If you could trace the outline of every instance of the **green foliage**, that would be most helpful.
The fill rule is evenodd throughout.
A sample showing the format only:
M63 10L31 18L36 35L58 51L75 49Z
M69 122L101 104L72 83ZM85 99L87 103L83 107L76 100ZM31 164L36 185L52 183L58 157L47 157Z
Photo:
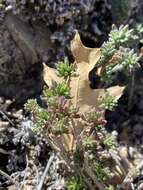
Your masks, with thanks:
M96 147L96 141L92 139L89 137L83 140L83 146L87 148L91 148Z
M136 37L135 33L134 35L134 31L133 29L129 29L128 25L123 26L122 24L119 28L119 30L114 24L112 28L112 29L109 35L109 40L106 42L104 42L101 48L101 54L102 52L101 58L98 64L99 65L105 64L107 60L111 59L115 52L117 52L117 51L120 47L121 46L125 45L128 46L130 42L134 40Z
M56 134L60 134L65 133L68 131L67 119L62 115L60 116L62 116L59 120L59 118L54 121L53 123L53 127L52 132Z
M86 157L88 161L89 159L88 167L91 168L94 173L101 182L105 181L109 177L108 173L109 173L108 169L105 165L101 164L100 159L98 159L98 146L103 147L103 141L105 137L105 147L103 151L110 148L112 144L110 139L106 139L107 136L106 132L100 129L103 127L102 123L103 121L99 117L98 113L92 112L85 114L84 116L77 113L77 110L73 109L72 105L69 104L69 100L63 96L58 96L58 93L54 91L56 89L49 89L45 87L44 90L44 94L46 98L47 102L47 109L40 108L37 104L35 100L28 101L25 107L26 109L27 107L29 112L31 110L32 118L35 124L34 131L39 133L43 132L45 135L52 134L52 136L55 136L56 140L59 138L59 144L63 146L60 150L62 157L66 156L65 163L69 159L68 163L72 163L72 168L77 167L80 172L87 172L84 168L84 157L86 153ZM83 180L82 175L78 177L73 177L67 181L66 185L67 189L72 190L81 190L85 189L87 184L85 186L86 181ZM77 147L75 150L69 151L66 149L64 147L63 141L61 142L59 137L63 135L69 133L70 130L74 136L75 142L77 143ZM84 130L80 133L82 134L76 136L76 130L75 125L78 118L80 128L80 121L85 122L85 126L89 127L88 131ZM95 131L95 137L90 136L91 131ZM79 175L78 171L71 169L78 175ZM53 139L51 143L55 143ZM101 126L99 131L98 126ZM87 175L89 179L91 177ZM80 161L83 160L83 162Z
M109 40L108 42L104 42L101 48L101 54L102 52L100 60L98 64L100 67L103 63L104 65L112 56L116 51L115 45L112 41L110 42Z
M134 29L129 29L129 26L127 25L123 26L125 25L121 25L118 29L114 24L112 27L112 29L109 35L109 42L113 42L111 43L114 44L116 49L117 49L121 46L125 45L129 45L129 43L136 39L136 35L134 33Z
M95 111L93 112L93 111L88 113L87 112L85 116L88 122L93 122L97 121L98 117L97 111L96 113Z
M110 82L112 80L112 76L114 76L114 72L115 73L119 71L125 72L123 73L126 74L127 77L130 77L131 75L131 73L134 68L138 63L139 57L134 51L132 48L131 50L128 48L120 48L117 54L117 60L113 63L115 64L108 64L106 67L106 71L102 76L102 80L108 82L106 81Z
M115 148L116 144L115 141L112 136L107 136L107 138L106 136L103 142L103 143L107 150L109 150L113 148Z
M105 168L105 166L99 162L96 162L94 166L95 168L94 167L96 174L97 178L102 181L103 181L107 180L110 174L110 172L108 168Z
M117 107L117 99L116 101L115 97L109 95L105 97L104 97L101 102L101 107L102 107L106 110L113 111L115 107L116 105Z
M66 59L62 62L60 62L57 64L57 68L58 74L60 77L64 77L66 80L69 76L70 78L74 73L74 66L72 63L70 66L68 59Z
M138 35L139 42L143 44L143 24L139 23L138 23L135 28L135 31Z
M114 187L111 185L105 188L107 189L104 190L114 190Z
M34 129L33 130L33 131L38 132L42 132L47 122L50 118L51 117L51 113L46 111L46 110L39 107L35 99L30 99L32 100L28 100L24 107L25 107L25 110L29 112L31 112L31 113L33 116L34 121L35 125Z
M46 87L48 86L44 86L43 91L43 97L46 98L47 101L49 98L54 96L54 88L53 87L50 89Z
M130 76L132 71L137 64L139 59L139 56L134 51L134 50L129 48L133 43L135 40L139 40L140 33L143 30L142 29L141 25L138 26L137 29L129 29L128 25L123 26L122 24L118 29L117 27L113 25L111 32L110 32L108 41L103 43L102 47L101 48L101 52L102 54L100 59L96 67L101 67L99 66L105 67L104 71L105 72L101 73L101 80L107 83L108 83L112 82L114 74L120 71L124 72L127 77L129 77ZM140 31L140 32L138 32L137 31L137 30Z
M46 110L43 109L39 109L35 116L35 122L36 120L35 128L33 130L36 132L42 132L45 127L45 126L47 122L50 118L51 117L51 113L46 111Z
M66 165L69 173L77 175L69 179L66 184L66 188L69 190L81 190L85 189L85 183L89 188L93 185L95 189L100 186L107 190L113 190L113 188L110 184L111 179L117 175L114 163L117 164L114 159L109 150L115 148L116 148L116 143L114 138L108 134L104 127L105 121L101 116L103 114L96 112L84 113L84 114L73 108L70 95L70 89L67 82L68 77L73 76L74 72L74 69L66 60L57 66L58 73L63 78L64 82L60 84L55 84L49 89L44 87L42 98L46 101L47 106L46 110L40 107L35 100L28 101L24 108L31 112L32 118L35 124L34 130L37 132L43 132L49 141L54 150L58 152L60 156ZM135 36L133 30L129 30L127 26L122 26L118 29L114 27L110 34L109 41L103 44L101 49L102 53L102 57L98 63L98 67L104 66L105 69L101 76L106 82L110 81L112 73L122 69L129 74L131 73L138 61L139 57L132 49L126 48L129 42L135 39ZM107 96L101 101L102 110L107 109L111 111L117 106L117 102L115 98L111 96ZM113 55L115 59L113 65L109 59L113 59ZM99 179L97 184L95 178ZM122 180L126 176L121 176ZM118 162L121 164L119 158ZM110 165L111 159L113 161Z
M84 189L82 178L78 176L74 176L70 178L69 178L66 183L66 186L67 190L85 190L85 187Z
M65 83L59 83L61 84L56 84L50 89L49 89L46 87L44 87L43 94L44 97L48 99L48 98L56 96L63 96L67 98L70 98L70 90L69 86Z
M140 170L138 166L137 167L137 163L131 170L130 172L131 176L135 179L136 177L140 175Z
M143 33L143 24L139 23L138 25L137 23L135 30L136 28L136 32L140 34Z
M67 98L71 97L70 96L70 89L68 85L64 83L60 84L57 84L53 91L54 92L54 96L57 96L55 95L59 96L63 96Z
M39 108L36 100L34 99L29 99L25 104L24 106L27 111L30 112L34 112L38 110Z
M121 56L118 61L118 64L123 66L123 70L124 69L127 71L129 71L134 68L135 65L137 65L139 59L139 55L138 57L137 55L132 48L132 50L131 50L128 48L124 48L120 49L120 56Z
M49 107L50 108L54 110L54 109L58 109L59 104L58 97L56 96L51 96L53 97L49 97L47 100L47 103Z
M96 126L96 130L99 131L100 131L104 128L104 124L97 124Z

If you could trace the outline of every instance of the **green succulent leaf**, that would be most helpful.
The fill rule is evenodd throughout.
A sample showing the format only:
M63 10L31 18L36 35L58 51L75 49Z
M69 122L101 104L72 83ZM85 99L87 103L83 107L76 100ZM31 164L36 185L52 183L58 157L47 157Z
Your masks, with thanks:
M74 65L73 64L69 64L69 62L67 58L64 58L66 59L62 62L59 62L57 65L58 76L63 77L66 79L69 77L71 77L74 73Z

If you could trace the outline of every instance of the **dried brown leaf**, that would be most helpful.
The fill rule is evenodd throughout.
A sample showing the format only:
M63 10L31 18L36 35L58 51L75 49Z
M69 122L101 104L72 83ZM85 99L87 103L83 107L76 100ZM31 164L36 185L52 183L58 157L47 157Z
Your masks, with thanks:
M116 86L111 87L107 89L107 94L109 94L109 95L114 97L116 101L117 100L118 100L121 96L125 88L124 86L120 86L116 85Z
M57 70L48 66L44 63L43 64L43 69L44 67L43 72L43 77L45 82L50 89L55 82L58 83L62 83L63 80L60 76L59 78L56 71Z
M91 89L89 85L89 81L88 77L89 73L94 67L100 58L101 54L100 49L98 48L88 48L83 45L80 39L80 37L78 33L76 33L75 38L72 40L71 45L71 49L73 54L75 58L75 63L77 67L78 76L71 78L70 84L71 90L71 94L73 98L72 100L75 107L79 108L80 113L83 113L91 111L93 109L100 110L99 107L100 103L99 98L101 98L105 96L106 92L111 95L115 96L117 100L121 95L124 89L124 87L116 86L110 88L106 90L107 89L94 89L96 90Z
M83 45L81 41L80 37L78 33L77 32L74 38L71 42L71 49L73 54L75 58L75 63L77 70L77 76L74 76L70 78L69 85L71 90L72 102L75 108L79 108L79 112L82 113L88 112L92 110L93 109L100 110L99 107L100 102L99 99L100 99L106 95L106 93L113 96L117 99L121 96L124 89L124 87L116 86L108 88L107 90L103 88L101 89L96 89L94 90L90 88L88 74L89 76L89 73L94 67L100 58L101 54L100 49L98 48L88 48ZM56 69L51 68L44 64L44 80L46 84L50 87L51 87L54 82L59 83L63 82L63 78L57 76L57 72Z

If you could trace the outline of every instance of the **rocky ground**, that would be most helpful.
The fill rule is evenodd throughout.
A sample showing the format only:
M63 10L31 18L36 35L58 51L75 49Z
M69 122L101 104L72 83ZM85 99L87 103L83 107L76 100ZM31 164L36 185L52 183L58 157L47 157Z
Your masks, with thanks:
M33 133L32 128L33 124L28 115L25 111L23 105L27 98L36 97L40 105L41 104L40 95L43 86L42 71L42 57L48 55L44 51L47 47L54 48L54 45L49 41L49 37L43 30L41 33L39 28L34 30L38 33L34 35L32 29L27 24L22 21L21 22L14 16L8 15L6 20L3 19L3 15L1 12L0 29L0 109L0 190L14 190L14 185L20 190L24 189L31 190L33 186L37 186L37 190L51 189L63 189L64 183L64 174L60 172L59 161L57 155L54 155L47 142L42 135L37 135ZM106 111L107 127L106 125L107 130L117 132L118 138L121 145L126 147L126 151L130 154L143 154L143 80L142 69L136 72L134 83L126 89L124 94L119 101L118 106L114 112ZM97 45L101 45L101 40L107 39L107 35L110 30L112 22L116 20L115 19L110 11L110 7L107 3L106 5L97 7L97 15L92 17L91 22L95 23L94 18L98 19L95 31L97 34ZM134 7L129 20L132 25L137 20L141 20L141 6L139 7ZM84 43L89 46L93 46L94 42L81 32ZM142 185L143 175L138 175L134 182L140 186ZM36 39L37 44L35 49L35 44L28 45L30 37ZM22 36L17 37L14 35L22 32L23 32ZM130 98L130 89L133 89L133 96ZM93 31L89 29L88 34L93 35ZM25 48L29 50L27 55L25 53ZM14 27L8 23L14 22ZM49 173L45 178L45 171ZM46 44L44 43L45 39L48 40ZM46 57L46 61L51 59ZM133 148L138 152L139 153L134 152ZM42 183L42 188L38 185ZM43 176L46 180L43 182ZM29 64L29 60L33 62ZM50 163L50 171L48 168ZM42 37L44 40L40 41ZM102 6L102 12L100 9ZM53 59L51 64L53 64Z

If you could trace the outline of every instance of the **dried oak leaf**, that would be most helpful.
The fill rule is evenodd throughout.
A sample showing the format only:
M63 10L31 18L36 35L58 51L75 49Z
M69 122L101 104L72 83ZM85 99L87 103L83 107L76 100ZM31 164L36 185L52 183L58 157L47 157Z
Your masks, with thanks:
M48 66L44 63L43 64L43 69L44 67L43 71L43 75L45 83L47 84L50 89L56 81L57 84L58 83L62 83L63 81L64 80L60 77L58 77L56 69L52 68Z
M80 37L78 33L77 32L74 38L71 42L71 50L75 59L75 63L77 70L77 75L70 78L69 80L69 84L71 91L70 91L72 99L71 100L75 108L78 108L80 113L83 113L88 112L94 109L100 111L100 103L99 99L106 96L107 94L113 96L117 99L121 96L124 89L124 87L119 86L115 86L105 89L104 88L100 89L91 89L89 83L89 79L88 77L89 73L94 67L100 58L101 55L100 48L88 48L83 45L81 41ZM64 80L62 78L57 76L56 71L57 73L56 69L51 68L44 64L44 77L45 83L49 86L51 86L54 80L57 84L58 83L62 82Z
M100 49L98 48L88 48L83 45L81 41L80 37L78 33L77 32L74 38L71 42L71 48L73 55L75 59L75 63L77 67L78 76L76 77L72 77L70 83L71 90L71 94L73 98L72 100L75 107L79 108L80 113L83 113L91 111L93 109L100 110L100 103L99 99L103 97L107 94L113 96L117 99L121 96L124 89L124 87L117 86L111 87L107 89L101 88L103 89L96 89L94 90L90 88L89 81L89 76L88 78L89 73L94 67L100 58L101 54Z

